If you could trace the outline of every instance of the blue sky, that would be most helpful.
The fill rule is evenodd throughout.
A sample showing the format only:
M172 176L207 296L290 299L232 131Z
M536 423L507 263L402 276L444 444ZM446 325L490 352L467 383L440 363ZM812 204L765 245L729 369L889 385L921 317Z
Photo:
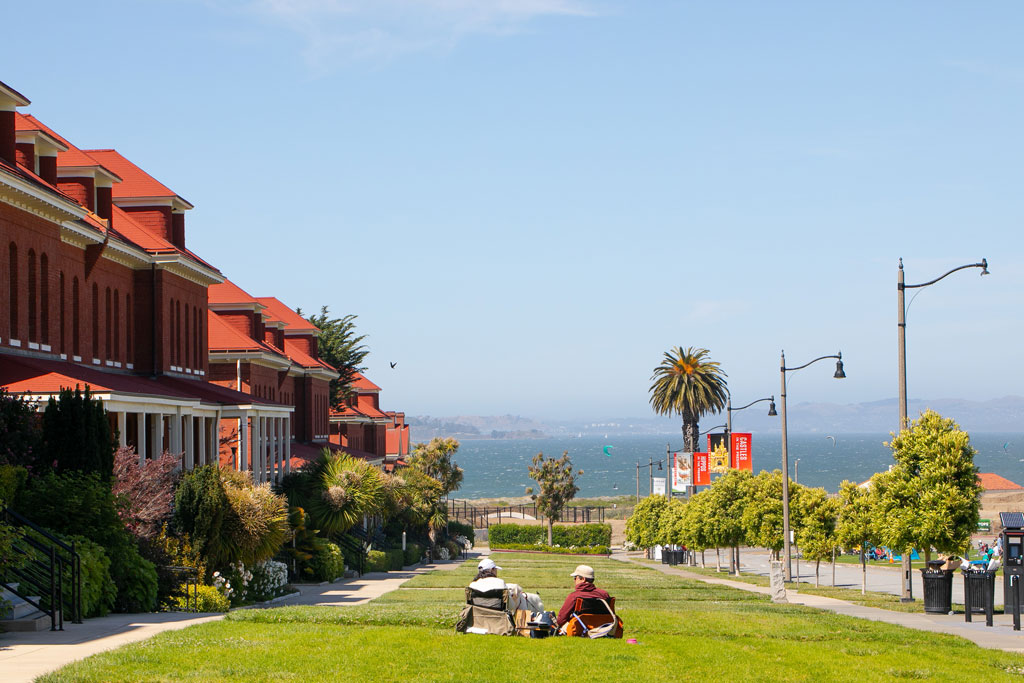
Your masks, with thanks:
M1024 12L1018 3L767 3L628 2L615 0L261 0L108 1L98 4L55 1L43 13L24 2L4 9L6 31L0 78L33 101L30 111L81 147L115 147L195 205L187 219L189 245L253 295L275 295L291 306L355 314L371 348L368 375L384 388L383 407L433 415L515 413L540 418L647 416L649 377L665 350L675 345L706 347L726 370L737 403L779 392L779 350L793 366L842 349L848 380L834 381L830 364L813 365L790 379L790 401L861 402L896 396L896 266L902 255L909 283L927 281L956 266L989 258L991 278L966 270L922 292L909 309L908 372L911 397L989 399L1022 392L1022 197L1024 58L1018 35Z

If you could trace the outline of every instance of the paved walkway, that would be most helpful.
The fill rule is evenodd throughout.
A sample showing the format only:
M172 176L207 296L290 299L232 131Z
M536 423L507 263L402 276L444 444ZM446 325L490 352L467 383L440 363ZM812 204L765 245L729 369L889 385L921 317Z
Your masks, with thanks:
M948 615L931 615L922 613L906 613L862 606L835 599L801 593L797 590L788 589L788 599L791 604L803 605L855 617L894 624L925 631L945 633L959 636L968 639L982 647L1024 653L1024 631L1016 632L1012 630L1012 615L994 615L994 627L986 627L984 615L974 615L972 623L964 622L964 614ZM770 593L770 588L724 578L711 577L662 564L651 564L629 556L625 553L615 553L611 558L655 569L664 573L766 595ZM753 553L746 553L740 558L745 570ZM873 588L874 576L869 576L869 589L878 590ZM895 572L897 580L898 587L899 572ZM858 580L856 588L860 586L858 569ZM879 568L875 571L890 571ZM837 564L837 584L839 573Z
M65 623L64 631L12 632L0 633L0 681L7 683L27 682L70 663L97 653L151 637L161 632L180 629L197 624L223 619L224 614L202 614L171 612L136 614L116 614L85 620L83 624ZM423 565L399 571L366 574L362 577L327 584L298 586L299 594L261 607L277 607L285 605L360 605L396 589L415 576L431 571L455 569L462 564L460 560Z

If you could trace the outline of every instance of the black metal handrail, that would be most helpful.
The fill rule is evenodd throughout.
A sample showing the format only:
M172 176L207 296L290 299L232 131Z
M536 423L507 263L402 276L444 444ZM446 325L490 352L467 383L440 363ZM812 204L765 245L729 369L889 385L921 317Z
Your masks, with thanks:
M64 613L69 610L73 623L82 623L81 559L75 543L68 543L9 508L2 508L3 520L12 526L27 530L15 542L12 551L22 556L22 562L10 568L0 582L3 587L50 617L52 631L63 630ZM66 594L64 585L70 581L70 589Z

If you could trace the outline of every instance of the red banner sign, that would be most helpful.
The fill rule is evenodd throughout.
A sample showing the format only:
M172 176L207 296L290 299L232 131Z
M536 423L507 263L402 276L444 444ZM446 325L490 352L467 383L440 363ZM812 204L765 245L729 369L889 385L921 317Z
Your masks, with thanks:
M694 478L693 483L694 486L711 485L707 453L693 453L694 460L693 473Z
M730 450L733 468L750 471L752 472L752 434L748 433L731 433L731 441Z

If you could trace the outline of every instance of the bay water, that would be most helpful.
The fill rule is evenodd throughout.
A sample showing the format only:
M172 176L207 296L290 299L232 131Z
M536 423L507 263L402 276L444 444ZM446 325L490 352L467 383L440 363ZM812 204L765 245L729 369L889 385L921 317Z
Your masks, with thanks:
M641 498L649 493L649 461L654 458L654 477L665 477L666 446L678 450L682 446L680 434L659 435L616 435L497 440L462 440L455 460L464 470L463 486L452 496L462 499L514 497L524 495L526 488L537 484L529 477L528 467L537 452L557 459L567 450L575 468L585 470L577 480L580 490L576 497L635 495L637 486L637 461L641 463L639 485ZM790 475L802 484L835 492L843 479L860 483L893 463L891 451L883 444L891 438L888 434L836 434L833 439L817 433L788 435L788 454ZM981 472L993 472L1024 486L1024 433L977 433L971 435L971 443L977 452L975 462ZM781 469L781 438L779 433L755 434L752 447L754 472Z

